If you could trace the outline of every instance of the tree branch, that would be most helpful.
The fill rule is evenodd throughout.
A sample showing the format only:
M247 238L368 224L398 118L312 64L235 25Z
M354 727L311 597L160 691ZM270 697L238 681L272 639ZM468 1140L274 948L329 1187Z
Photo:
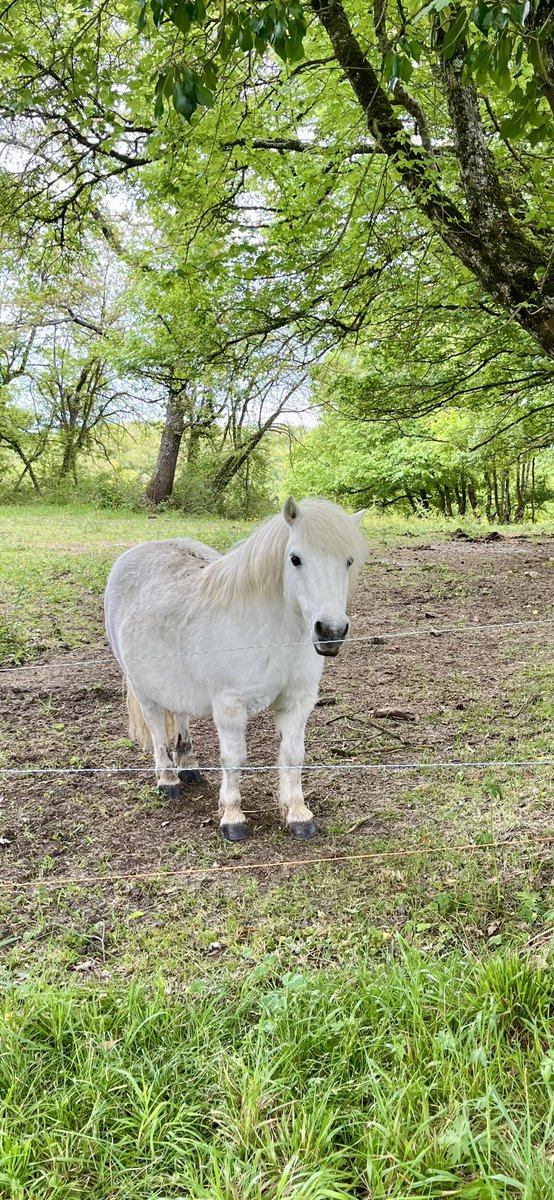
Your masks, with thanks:
M329 36L338 61L364 112L369 131L387 155L405 186L441 238L455 255L518 322L538 342L549 357L554 358L554 281L543 277L543 291L540 295L536 271L547 266L547 250L531 239L522 223L518 225L509 213L502 197L497 197L494 173L483 153L478 130L473 129L467 151L476 158L479 180L470 180L469 163L460 164L470 202L470 220L444 191L438 172L425 149L414 145L397 117L373 67L359 45L340 0L311 0L312 7ZM475 219L479 189L492 210L492 217L483 230ZM461 158L466 154L466 147L460 134Z

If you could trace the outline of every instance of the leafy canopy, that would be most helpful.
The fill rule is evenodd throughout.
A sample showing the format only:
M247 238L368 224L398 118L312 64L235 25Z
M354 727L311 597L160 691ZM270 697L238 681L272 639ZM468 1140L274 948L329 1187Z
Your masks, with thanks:
M426 61L448 61L458 54L463 62L464 77L485 88L492 83L505 95L510 114L499 125L499 134L505 138L529 137L532 145L552 134L552 112L547 105L554 95L554 82L550 73L552 17L544 0L518 0L508 3L498 0L481 0L477 5L468 0L431 0L423 5L417 0L410 0L399 8L395 28L382 40L382 75L391 94L401 82L407 84ZM215 89L223 67L239 52L261 59L271 49L284 64L295 65L305 57L305 43L311 7L296 0L279 0L216 4L199 0L139 0L138 28L142 33L150 23L159 30L170 24L182 35L184 58L163 68L157 77L155 115L161 117L165 100L170 98L177 112L190 121L198 107L213 105ZM384 28L386 3L376 4L378 35ZM200 53L194 34L201 30L204 38ZM190 53L196 65L187 60Z

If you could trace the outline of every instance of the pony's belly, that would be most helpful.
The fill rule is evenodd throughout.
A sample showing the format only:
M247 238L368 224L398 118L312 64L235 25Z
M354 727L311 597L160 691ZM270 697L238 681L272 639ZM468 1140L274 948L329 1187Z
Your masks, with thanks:
M186 714L193 717L208 717L212 716L213 700L212 690L207 686L207 680L196 679L184 658L180 669L176 669L175 663L169 668L166 662L161 669L153 660L149 668L142 663L128 664L127 671L133 689L138 696L142 694L155 703L171 712Z

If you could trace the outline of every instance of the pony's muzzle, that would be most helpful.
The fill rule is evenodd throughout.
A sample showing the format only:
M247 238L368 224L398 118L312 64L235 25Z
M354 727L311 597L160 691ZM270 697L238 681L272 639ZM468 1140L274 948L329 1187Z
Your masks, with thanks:
M349 631L349 623L348 621L341 627L332 626L324 622L317 620L314 625L314 629L313 640L316 652L322 656L335 657L339 652Z

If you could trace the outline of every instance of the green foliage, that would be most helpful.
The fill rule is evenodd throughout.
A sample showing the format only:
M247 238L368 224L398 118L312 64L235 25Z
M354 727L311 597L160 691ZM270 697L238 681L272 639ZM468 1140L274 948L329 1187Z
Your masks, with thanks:
M0 117L6 137L25 147L0 178L0 219L6 268L6 302L19 310L0 351L19 373L6 383L8 412L32 414L18 448L0 439L9 485L27 488L31 474L17 455L40 448L36 483L68 491L75 478L93 500L133 503L138 481L105 465L95 493L85 460L110 449L105 431L132 416L160 421L171 397L177 396L183 425L181 459L196 438L213 466L233 457L238 469L210 501L203 480L182 472L179 495L195 506L241 511L236 492L249 473L239 456L253 430L274 428L283 394L302 398L308 366L338 348L379 346L375 370L387 379L368 384L380 403L355 409L367 433L375 416L394 422L429 416L449 396L472 417L447 429L467 476L477 459L469 447L504 427L514 396L508 364L515 364L518 417L531 434L499 448L493 467L501 483L508 455L514 493L518 453L548 445L549 421L534 422L536 405L549 412L550 369L540 347L550 354L548 324L554 182L546 138L551 20L538 4L408 4L402 10L352 5L346 14L397 115L401 115L402 151L389 152L373 124L361 127L359 99L347 83L322 23L301 3L204 4L199 0L118 0L110 11L94 0L86 22L70 3L35 5L19 0L0 35L0 54L6 70ZM479 227L449 108L444 63L462 71L464 83L475 82L481 130L507 217L508 239L499 262L492 263L499 221ZM488 266L471 282L472 265L430 217L419 192L397 186L415 166L440 188L440 212L458 205L455 230L465 229L473 249L484 241ZM423 487L436 466L416 440L438 435L433 428L409 426L412 486ZM494 292L494 276L519 238L531 257L507 274L520 291L506 301L507 281ZM526 132L516 148L502 141L502 127L524 107ZM77 414L70 406L86 362L100 372L93 393L82 387ZM12 352L29 329L36 331L37 351L21 366ZM258 480L242 508L259 512L268 488ZM538 505L546 499L545 471L537 464L534 494ZM440 456L443 483L455 468L445 447ZM445 328L443 313L458 308L457 328ZM488 365L478 368L479 340L486 346ZM348 468L347 488L367 483ZM504 520L510 507L504 494L498 515ZM493 288L497 305L488 302L482 287ZM156 93L158 120L152 121L152 90ZM524 387L537 401L524 408ZM513 326L527 321L524 338ZM62 330L67 333L61 370ZM253 459L250 475L262 472Z
M214 490L213 482L226 463L231 448L228 444L214 445L206 442L192 460L187 460L186 455L177 475L171 503L186 512L194 514L209 513L228 518L257 518L266 516L277 503L273 493L270 467L270 450L264 444L254 451L225 487L219 493Z
M493 449L476 454L470 450L477 429L470 415L443 413L432 419L417 422L405 420L401 431L390 425L366 424L338 413L329 413L315 431L304 436L295 451L289 475L290 485L305 493L324 494L358 507L364 504L399 504L404 511L420 514L432 509L448 517L472 514L500 523L519 521L539 513L554 497L554 463L550 454L543 463L543 473L533 472L535 459L516 443L496 440Z
M325 493L358 506L364 503L399 504L405 511L419 513L431 508L447 516L473 514L507 523L535 516L553 497L554 482L551 443L550 408L554 376L510 326L500 331L471 301L471 295L435 294L436 302L418 310L415 330L410 315L410 282L408 278L398 308L388 297L375 306L366 344L355 357L325 362L315 373L314 401L320 405L321 424L303 437L293 453L290 480L300 490Z
M466 80L472 80L485 89L492 84L505 96L511 112L500 124L500 133L506 139L528 135L532 145L552 135L552 115L544 96L545 88L553 87L549 72L549 56L552 39L552 19L544 0L518 0L507 4L499 0L464 0L455 4L448 0L432 0L423 6L414 0L401 13L401 20L381 63L384 79L392 93L399 83L407 83L422 62L451 60L456 54L461 55ZM204 80L189 66L172 65L160 74L156 87L156 117L163 115L163 96L172 96L174 108L189 121L199 105L211 105L219 68L239 52L262 56L271 48L283 62L293 64L304 58L307 29L307 12L300 0L276 0L216 6L199 0L140 0L137 24L141 32L147 28L149 15L156 30L170 23L181 33L187 49L189 32L195 25L207 33L207 51L203 55Z
M140 10L136 25L141 32L146 29L149 14L157 30L169 21L185 38L193 25L209 29L209 51L203 62L201 75L189 65L173 64L160 72L156 85L155 117L160 118L164 111L164 97L171 97L175 110L190 123L198 107L210 107L214 104L213 92L221 64L225 64L237 50L252 55L262 56L270 47L283 62L294 64L304 57L304 39L307 28L306 16L300 0L282 0L248 6L244 4L215 6L199 0L143 0L138 0Z

